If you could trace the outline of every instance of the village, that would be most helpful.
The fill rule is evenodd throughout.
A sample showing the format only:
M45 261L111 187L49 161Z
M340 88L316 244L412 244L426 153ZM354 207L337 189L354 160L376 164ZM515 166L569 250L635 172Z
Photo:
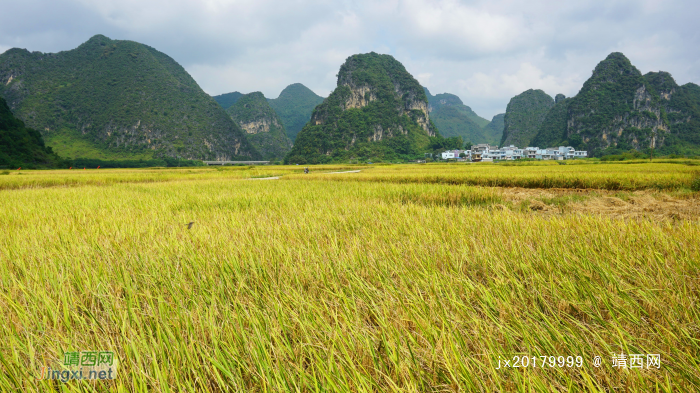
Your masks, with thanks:
M525 159L548 160L566 160L578 158L586 158L588 155L587 151L579 151L570 146L560 146L556 148L552 147L544 149L537 147L527 147L522 149L512 145L500 148L487 144L478 144L472 146L470 150L448 150L441 153L441 160L448 160L478 162L485 162L497 160L514 160Z

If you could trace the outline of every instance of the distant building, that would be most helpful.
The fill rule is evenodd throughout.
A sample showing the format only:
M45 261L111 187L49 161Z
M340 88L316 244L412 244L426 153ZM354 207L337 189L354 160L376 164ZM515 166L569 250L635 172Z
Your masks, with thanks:
M551 160L555 159L558 154L558 150L556 150L553 148L549 148L547 149L538 149L536 152L535 158L539 160Z
M524 158L526 158L535 159L536 157L537 151L540 149L537 147L526 147L524 150L523 154Z
M442 152L441 155L442 159L445 160L450 159L454 159L456 158L454 150L447 150L449 151ZM458 158L458 154L457 152L457 156Z
M488 144L478 144L472 146L471 153L471 160L475 162L483 161L484 159L488 160L492 160L491 152L499 148L496 146L492 146Z
M535 158L543 160L564 160L578 158L583 158L587 157L587 151L577 151L572 147L559 146L558 148L551 147L546 149L537 149L535 152Z
M471 151L471 161L512 160L516 160L524 158L543 160L562 160L587 157L587 151L578 151L570 146L563 146L541 149L538 147L527 147L523 149L513 145L506 146L499 148L485 144L474 145Z
M476 144L478 145L473 145L471 149L472 153L487 153L492 150L496 150L499 148L496 146L492 146L488 144Z
M509 145L511 146L501 148L501 159L510 160L515 160L523 158L524 154L524 153L523 149L520 149L513 145Z
M467 150L448 150L446 151L441 153L441 156L443 160L451 159L455 159L459 161L465 161L471 158L471 151ZM465 157L461 157L462 155L467 156Z
M544 149L537 147L527 147L523 149L513 145L505 146L501 148L487 144L473 145L471 150L448 150L440 154L443 160L454 159L460 161L470 161L477 162L482 161L505 160L517 160L525 158L544 160L563 160L587 157L587 151L578 151L570 146L566 146L552 147Z

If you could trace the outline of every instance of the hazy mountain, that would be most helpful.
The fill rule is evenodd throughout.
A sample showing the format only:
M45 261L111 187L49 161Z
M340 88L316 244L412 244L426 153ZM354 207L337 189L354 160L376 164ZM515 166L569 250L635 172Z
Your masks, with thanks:
M283 123L269 104L262 93L258 92L243 95L232 105L227 110L233 120L246 132L248 141L259 151L265 160L281 160L290 151L292 144L288 137Z
M276 99L268 99L271 106L278 115L284 124L288 137L293 141L304 126L310 119L313 111L316 106L323 102L324 98L317 95L305 86L299 83L295 83L286 87Z
M381 55L373 53L350 56L339 69L337 87L323 103L316 107L310 120L298 135L293 148L287 158L289 163L318 163L359 159L388 160L420 157L430 143L429 137L437 134L436 127L430 122L427 97L421 85L405 69L402 64L389 55Z
M57 53L30 52L23 49L11 49L0 56L0 95L6 99L11 110L30 127L40 131L49 146L62 156L112 159L121 158L179 157L191 159L210 159L259 158L257 151L249 145L241 130L215 101L203 91L184 69L168 56L148 46L134 42L113 40L98 34L75 49Z
M429 103L430 117L439 130L442 137L461 137L465 142L470 141L474 143L498 143L486 135L483 127L489 124L489 121L480 117L468 106L464 105L460 98L455 95L447 93L439 94L434 96L430 94L428 89L424 88Z
M483 127L484 135L486 139L486 143L489 143L493 145L498 145L502 138L503 132L505 125L504 119L506 114L498 114L491 119L493 120ZM476 143L482 143L480 142L473 142Z
M562 95L556 95L560 98L550 110L540 126L537 133L530 143L530 146L535 146L543 148L552 147L560 145L570 145L571 143L567 140L566 131L568 117L568 111L571 100L570 98L561 98ZM577 148L581 147L579 143L575 143Z
M554 104L554 99L541 90L536 90L530 89L511 99L507 107L504 119L504 126L503 133L500 145L514 145L520 147L525 147L529 146L531 141L536 135L540 126L544 120L546 115Z
M237 92L228 93L220 95L214 96L212 97L222 108L227 109L238 101L243 94L236 91Z

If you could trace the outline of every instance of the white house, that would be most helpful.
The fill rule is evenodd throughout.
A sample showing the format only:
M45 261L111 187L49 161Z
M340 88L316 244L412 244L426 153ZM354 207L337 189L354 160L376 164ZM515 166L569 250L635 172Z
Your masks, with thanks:
M533 159L536 158L537 152L540 149L537 147L526 147L524 150L523 155L525 158L529 158Z
M463 160L465 159L459 156L464 155L466 155L466 159L471 158L471 151L467 150L448 150L446 151L441 153L441 156L443 160L452 159Z
M503 157L502 159L510 160L514 160L523 158L524 154L524 153L523 149L520 149L513 145L509 145L511 146L500 148L503 153Z
M491 153L493 151L498 150L498 146L492 146L488 144L478 144L472 146L471 152L470 156L472 161L492 160Z
M455 155L455 151L451 150L447 150L449 151L442 152L441 155L441 156L443 160L452 159L456 158ZM458 158L458 155L457 156Z
M559 149L549 148L547 149L538 149L536 152L535 158L539 160L552 160L556 159L559 154Z
M541 149L538 147L528 147L521 149L513 145L505 146L501 148L487 144L472 145L472 149L464 152L471 161L513 160L524 158L528 158L542 160L561 160L587 157L587 151L578 151L570 146L563 146ZM456 150L442 153L444 159L452 158L459 159L460 151Z
M583 158L587 157L587 151L578 151L573 148L574 147L569 146L565 147L563 146L559 146L558 151L559 151L559 155L563 157L563 159Z

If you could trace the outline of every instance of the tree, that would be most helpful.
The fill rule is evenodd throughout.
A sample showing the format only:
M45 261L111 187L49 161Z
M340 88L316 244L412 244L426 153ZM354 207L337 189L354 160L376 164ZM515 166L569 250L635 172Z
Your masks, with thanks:
M577 150L581 150L580 147L582 146L583 142L582 137L577 134L573 134L569 139L569 144Z
M461 149L464 143L461 137L460 136L456 136L454 137L450 137L445 139L445 149L450 150Z

